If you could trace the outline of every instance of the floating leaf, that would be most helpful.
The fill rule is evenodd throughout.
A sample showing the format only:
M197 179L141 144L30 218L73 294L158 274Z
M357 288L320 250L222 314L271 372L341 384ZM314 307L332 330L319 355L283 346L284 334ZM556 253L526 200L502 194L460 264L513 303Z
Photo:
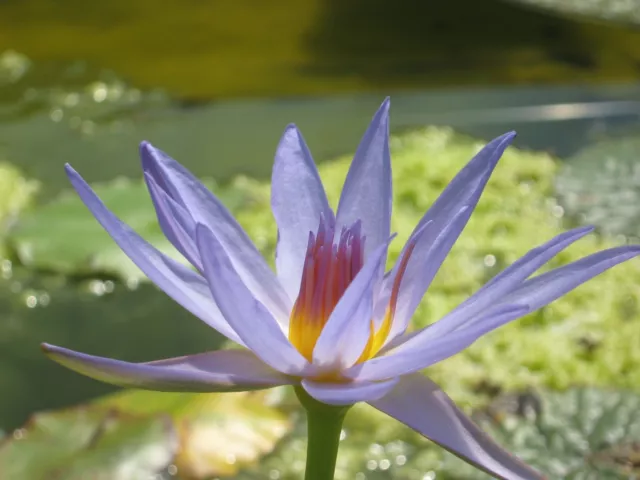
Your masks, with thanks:
M605 140L588 146L566 161L559 174L556 183L557 196L567 215L580 223L593 224L597 226L604 232L611 235L627 235L640 237L640 163L638 163L638 152L640 152L640 137L632 136Z
M0 470L3 480L50 480L54 479L75 480L138 480L142 478L149 478L165 470L174 456L177 445L176 433L167 417L132 416L101 408L81 408L36 414L24 428L17 430L0 445Z
M98 400L98 405L111 407L132 414L143 413L147 414L168 413L172 418L179 437L179 451L174 461L182 480L208 479L215 476L235 474L240 468L254 463L265 454L271 452L277 443L291 428L289 417L265 403L265 398L273 392L204 394L162 393L141 391L125 391Z
M574 388L562 393L548 392L537 395L528 394L501 397L493 403L487 412L477 418L479 425L509 450L553 479L577 480L581 479L622 479L636 478L640 473L640 395L636 393L593 388ZM445 478L474 480L491 478L449 454L445 459L443 471Z
M28 267L76 275L107 274L117 276L134 282L147 279L142 273L126 256L92 216L75 192L70 191L62 194L55 200L38 208L21 218L19 223L10 234L10 241L20 261ZM165 237L160 228L145 184L124 179L120 179L109 183L94 186L96 192L110 209L137 232L163 252L177 260L185 261ZM229 208L236 208L254 201L254 194L236 182L237 186L217 192ZM214 182L206 181L207 187L212 188Z

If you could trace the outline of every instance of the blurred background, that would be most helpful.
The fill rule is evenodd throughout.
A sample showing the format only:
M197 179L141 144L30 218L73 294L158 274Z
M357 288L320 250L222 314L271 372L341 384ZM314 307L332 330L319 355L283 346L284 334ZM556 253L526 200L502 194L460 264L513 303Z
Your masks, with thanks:
M69 189L62 166L68 161L92 183L108 205L153 243L168 251L141 181L137 144L148 139L201 176L221 196L266 255L272 255L275 232L268 210L268 181L275 147L286 124L294 121L303 131L335 202L352 152L380 101L391 95L396 206L394 225L402 238L480 144L510 129L520 132L515 146L499 167L477 212L416 317L415 327L432 322L525 251L574 224L592 223L598 227L595 238L559 258L558 265L607 246L640 240L640 0L150 0L84 2L77 0L1 0L0 9L0 480L181 478L297 479L304 465L304 421L288 390L221 396L123 392L71 373L45 359L37 346L41 341L131 361L144 361L225 347L223 339L151 286L110 241ZM431 374L502 443L555 478L637 478L640 447L640 352L640 273L636 262L606 274L554 305L483 341ZM403 428L360 406L348 418L336 479L486 479Z

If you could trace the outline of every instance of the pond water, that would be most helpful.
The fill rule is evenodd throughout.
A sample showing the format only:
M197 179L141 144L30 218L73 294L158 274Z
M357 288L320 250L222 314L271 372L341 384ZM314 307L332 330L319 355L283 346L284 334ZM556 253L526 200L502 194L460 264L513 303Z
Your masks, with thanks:
M323 161L351 151L383 95L393 96L392 125L397 132L425 125L447 125L485 140L512 128L519 131L517 146L568 157L600 137L637 131L640 124L640 87L630 84L541 87L514 86L495 88L488 84L534 80L575 79L576 72L595 80L632 80L637 73L640 51L637 33L618 31L612 27L575 24L491 2L444 2L428 11L430 30L405 13L409 7L432 2L330 2L170 1L162 9L149 0L98 3L6 0L0 4L0 160L11 162L42 185L37 201L46 203L68 186L61 166L68 161L90 181L107 181L119 176L139 178L137 143L146 138L199 174L224 183L239 174L268 179L275 145L284 126L293 120L301 127L317 160ZM114 390L62 369L46 360L36 345L43 340L92 353L139 361L220 347L221 339L148 284L124 284L113 278L64 277L55 272L27 270L12 257L1 265L0 300L0 430L10 431L22 424L32 412L75 403ZM502 32L483 32L481 21L499 11L512 19ZM463 29L483 38L479 43L456 40ZM590 48L588 43L605 38L606 47ZM376 33L381 21L385 27L384 39ZM414 88L437 85L437 91ZM538 41L549 34L554 40Z

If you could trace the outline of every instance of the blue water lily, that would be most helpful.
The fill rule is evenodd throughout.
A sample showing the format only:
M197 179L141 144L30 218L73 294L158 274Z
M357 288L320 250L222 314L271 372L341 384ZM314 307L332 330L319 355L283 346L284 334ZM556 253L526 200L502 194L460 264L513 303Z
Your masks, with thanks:
M414 229L392 270L385 272L388 246L393 239L390 230L392 191L389 139L389 100L385 101L376 113L355 154L335 213L329 204L313 159L297 127L287 127L277 149L273 170L271 203L278 230L275 274L225 206L186 169L163 152L144 142L140 147L144 176L164 234L194 268L189 268L159 252L111 213L77 172L67 165L68 176L83 201L120 247L156 285L194 315L243 348L211 352L144 363L132 363L80 353L46 344L42 347L53 360L84 375L116 385L162 391L223 392L259 389L292 384L322 404L343 405L365 402L405 424L469 462L501 479L534 479L543 477L485 436L432 380L418 372L459 352L488 332L542 307L609 268L640 254L640 246L623 246L602 251L562 267L531 277L536 271L558 253L593 230L589 226L573 229L528 252L434 325L408 333L410 320L437 272L470 217L495 166L516 133L507 133L487 143L450 183Z

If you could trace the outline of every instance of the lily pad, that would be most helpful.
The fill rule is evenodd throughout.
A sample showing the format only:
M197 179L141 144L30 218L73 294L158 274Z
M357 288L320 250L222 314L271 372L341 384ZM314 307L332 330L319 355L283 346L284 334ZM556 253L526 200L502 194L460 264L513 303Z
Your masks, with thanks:
M132 416L102 408L75 408L68 410L36 414L24 428L17 430L0 445L0 468L3 480L50 480L54 479L79 480L90 478L94 480L138 480L142 478L149 478L164 471L170 463L177 449L177 437L170 421L165 417Z
M568 159L560 172L556 181L557 196L566 214L576 222L596 225L603 232L610 235L618 235L640 237L640 163L638 163L638 152L640 152L640 136L630 136L604 140L587 147Z
M142 391L125 391L98 400L98 405L111 407L132 414L143 414L152 415L166 413L173 419L179 440L179 450L173 462L183 480L203 480L218 476L234 475L240 468L253 464L264 455L272 451L277 443L292 427L287 415L268 405L266 401L273 392L205 394L162 393Z
M564 15L581 16L602 20L618 22L627 24L630 23L640 24L640 0L510 0L525 5L548 10Z
M637 478L640 474L640 394L633 392L591 388L574 388L562 393L548 391L540 394L526 394L499 398L477 421L481 427L509 450L553 479L582 480L590 479L611 480ZM448 454L442 466L447 478L477 480L491 478Z
M69 275L87 275L104 274L119 277L133 282L147 279L142 273L126 256L92 216L75 192L69 191L62 194L55 200L38 208L22 217L10 234L9 240L20 262L28 267L40 270L53 271ZM95 185L94 189L111 210L136 231L162 251L177 260L186 262L164 236L160 228L146 187L143 183L119 178L111 183ZM255 201L255 194L244 188L242 181L236 181L233 187L215 190L229 208L239 208ZM210 189L216 187L213 181L204 181Z

